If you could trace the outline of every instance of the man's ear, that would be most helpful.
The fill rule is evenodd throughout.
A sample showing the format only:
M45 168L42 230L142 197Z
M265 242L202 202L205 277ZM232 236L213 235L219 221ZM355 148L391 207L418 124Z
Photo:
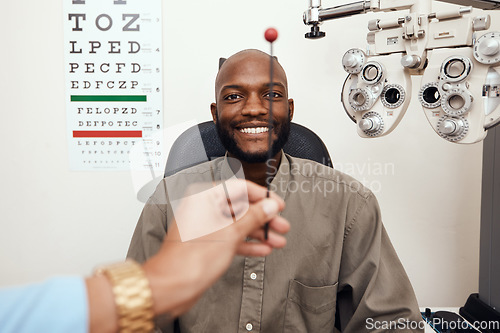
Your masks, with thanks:
M293 118L294 110L294 103L293 99L288 99L289 116L290 122Z
M212 115L213 121L215 123L217 123L217 104L215 103L211 103L210 107Z

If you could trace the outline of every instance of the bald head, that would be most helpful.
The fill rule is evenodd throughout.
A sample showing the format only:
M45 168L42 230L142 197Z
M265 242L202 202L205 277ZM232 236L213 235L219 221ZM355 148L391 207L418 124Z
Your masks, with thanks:
M215 81L215 89L216 101L218 100L218 96L221 89L230 77L232 77L235 72L243 72L250 80L253 71L257 68L261 68L263 67L267 68L267 73L270 73L270 56L266 53L256 49L247 49L238 52L231 56L226 60L225 60L220 68ZM281 81L284 85L286 90L288 90L287 78L284 70L280 63L277 61L276 57L273 57L273 79Z

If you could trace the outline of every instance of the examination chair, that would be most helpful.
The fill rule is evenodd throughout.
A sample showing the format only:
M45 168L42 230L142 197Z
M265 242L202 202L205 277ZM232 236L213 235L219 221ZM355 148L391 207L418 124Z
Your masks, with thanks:
M220 141L213 121L207 121L194 126L188 129L179 136L173 144L167 159L166 167L164 175L166 177L172 175L181 170L225 155L225 149ZM330 156L326 147L320 138L313 132L309 129L301 125L292 122L290 128L290 135L288 140L283 149L285 153L295 157L312 160L333 168Z

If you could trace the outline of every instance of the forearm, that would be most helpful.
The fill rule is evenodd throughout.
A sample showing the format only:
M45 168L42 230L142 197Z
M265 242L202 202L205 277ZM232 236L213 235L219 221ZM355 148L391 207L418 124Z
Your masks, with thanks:
M86 283L89 311L89 331L92 333L101 333L116 332L118 329L118 318L111 284L107 277L103 275L95 275L86 279Z
M165 261L156 256L147 261L143 266L144 271L149 281L153 297L153 311L156 316L161 314L166 315L170 318L174 318L180 315L186 311L193 305L196 298L196 292L203 280L202 276L196 272L196 268L185 270L181 268L183 263L177 260L175 256L169 258L169 261ZM170 270L170 274L165 272Z

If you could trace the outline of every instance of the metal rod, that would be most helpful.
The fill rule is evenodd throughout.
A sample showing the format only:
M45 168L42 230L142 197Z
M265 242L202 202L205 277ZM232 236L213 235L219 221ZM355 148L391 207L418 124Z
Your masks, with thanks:
M343 17L349 16L357 14L364 13L370 10L370 1L365 0L343 5L342 5L319 10L319 15L320 21L328 20Z
M272 168L271 163L272 165L273 151L272 129L273 117L273 109L272 111L273 103L273 57L273 44L271 41L270 46L270 81L269 104L268 127L268 146L267 169L267 177L266 181L267 189L266 197L269 198L270 196L270 184L272 180L273 174ZM265 234L265 238L267 241L268 237L269 227L269 223L266 222L264 230Z

